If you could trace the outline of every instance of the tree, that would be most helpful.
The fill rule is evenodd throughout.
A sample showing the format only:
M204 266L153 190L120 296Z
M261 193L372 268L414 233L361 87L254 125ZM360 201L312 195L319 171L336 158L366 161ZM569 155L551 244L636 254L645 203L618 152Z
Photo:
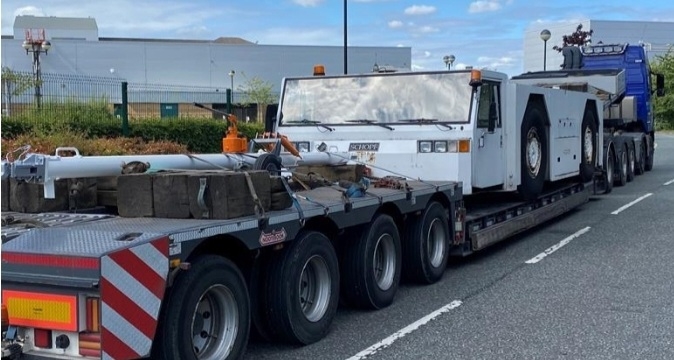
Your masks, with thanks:
M593 33L593 30L586 31L582 30L582 24L579 24L576 29L572 34L568 35L564 35L562 38L563 43L561 47L556 45L552 48L560 53L564 47L569 46L582 46L586 45L591 42L591 37Z
M10 111L12 103L13 97L23 94L27 90L35 85L35 79L30 75L13 71L8 66L3 66L1 74L2 80L2 87L5 97L6 115L10 115Z
M656 55L652 65L651 63L652 72L656 73L663 74L665 78L665 95L661 97L655 97L653 103L657 128L673 130L674 128L674 47L670 47L668 51L663 55ZM654 80L652 84L656 84Z
M244 85L240 86L238 90L244 93L244 105L249 104L257 104L257 116L256 121L260 121L264 119L267 105L272 104L277 100L272 91L274 85L257 77L247 78L245 74L242 74L246 80Z

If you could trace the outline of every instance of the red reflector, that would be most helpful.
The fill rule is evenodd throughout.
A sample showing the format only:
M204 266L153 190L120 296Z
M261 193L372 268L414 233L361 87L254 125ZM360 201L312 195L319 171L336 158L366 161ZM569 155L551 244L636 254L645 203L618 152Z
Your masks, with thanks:
M3 263L30 265L67 268L82 269L99 269L100 266L98 258L52 255L34 254L5 252L3 251L1 256Z
M34 329L34 342L36 347L45 348L52 348L52 334L51 330L38 329Z

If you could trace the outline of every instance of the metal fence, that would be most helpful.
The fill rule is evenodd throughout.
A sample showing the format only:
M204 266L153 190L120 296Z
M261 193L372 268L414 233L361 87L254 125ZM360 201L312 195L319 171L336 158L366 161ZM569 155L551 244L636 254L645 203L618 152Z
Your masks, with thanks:
M92 104L106 108L113 115L120 118L122 114L123 80L117 78L64 74L42 73L39 89L36 89L33 74L26 72L13 72L12 78L2 77L2 115L7 116L21 115L37 109L52 114L54 119L68 119L79 105ZM195 102L221 110L229 109L227 91L219 88L173 85L128 83L127 92L129 121L147 118L156 118L177 119L189 117L208 117L219 118L223 117L207 110L194 106ZM244 93L235 91L231 97L232 112L243 120L254 120L258 114L256 104L245 104L246 97Z

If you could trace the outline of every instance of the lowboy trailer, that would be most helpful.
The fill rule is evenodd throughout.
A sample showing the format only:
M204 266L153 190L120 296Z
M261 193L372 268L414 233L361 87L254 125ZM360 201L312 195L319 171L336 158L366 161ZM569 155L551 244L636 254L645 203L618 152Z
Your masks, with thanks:
M243 357L251 330L269 340L305 344L317 342L328 334L341 297L348 306L372 309L384 308L393 302L401 280L430 284L442 279L450 255L465 256L550 220L587 202L592 192L605 191L609 177L603 165L603 106L595 94L521 84L496 71L455 71L322 76L284 79L275 128L291 139L303 158L339 157L362 170L362 176L345 183L336 178L313 187L297 179L298 168L285 166L288 154L263 154L270 160L264 168L277 175L292 198L291 207L227 219L125 217L112 213L4 213L13 217L2 229L2 300L7 309L9 325L3 335L3 356L45 359L92 357L106 359L233 359ZM12 224L31 223L43 224L27 231ZM19 161L6 169L23 169ZM41 169L32 156L28 165ZM68 167L77 164L77 158L67 160ZM203 182L198 197L203 197Z

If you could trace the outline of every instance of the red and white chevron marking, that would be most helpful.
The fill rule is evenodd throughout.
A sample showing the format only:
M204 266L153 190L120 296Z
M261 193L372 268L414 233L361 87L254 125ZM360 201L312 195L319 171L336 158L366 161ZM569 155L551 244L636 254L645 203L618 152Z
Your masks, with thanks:
M101 337L102 359L133 359L149 355L155 333L169 269L168 252L168 238L163 238L149 243L116 252L102 258L101 263Z

